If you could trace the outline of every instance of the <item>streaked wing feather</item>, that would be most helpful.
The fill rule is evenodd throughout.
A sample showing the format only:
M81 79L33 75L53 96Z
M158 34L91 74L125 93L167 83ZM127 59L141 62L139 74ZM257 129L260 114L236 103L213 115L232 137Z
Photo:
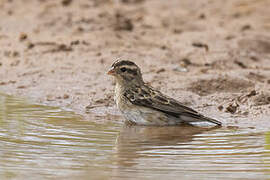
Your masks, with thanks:
M139 87L128 90L125 93L126 98L127 98L134 104L151 108L154 108L163 111L179 114L183 113L187 113L198 114L198 112L188 107L187 107L181 103L165 95L158 91L154 90L147 86L142 86L144 87Z
M213 119L205 117L196 111L171 98L165 95L158 91L154 90L147 86L142 86L144 87L138 87L131 89L127 90L124 94L125 97L132 103L136 105L142 106L155 109L171 115L177 117L181 115L188 116L193 118L199 121L209 121L216 124L220 125L221 123Z

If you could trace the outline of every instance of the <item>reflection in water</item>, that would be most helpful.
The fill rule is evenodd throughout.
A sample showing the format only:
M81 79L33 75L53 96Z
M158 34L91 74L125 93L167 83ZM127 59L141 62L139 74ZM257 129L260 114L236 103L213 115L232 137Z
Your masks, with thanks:
M71 112L62 110L58 108L30 104L21 99L0 94L0 179L127 179L201 179L266 179L270 177L270 149L269 132L263 130L247 129L230 130L225 128L213 129L200 128L191 126L171 127L121 126L110 121L111 117L98 117L94 115L87 120Z
M150 151L155 149L156 146L158 149L162 149L172 147L172 148L176 146L180 143L186 143L191 142L195 135L207 131L219 128L220 127L206 128L202 128L191 126L185 125L187 126L180 126L158 127L136 126L124 126L117 139L117 147L118 161L119 165L128 166L129 164L132 165L133 163L132 159L136 159L135 160L141 156L144 156L144 154L138 152L146 151ZM157 155L159 154L154 154Z
M113 173L116 178L134 177L133 179L149 178L174 179L182 178L180 179L204 179L213 178L224 179L230 177L230 179L248 177L252 179L259 178L269 177L270 155L270 151L264 148L264 133L247 130L241 130L233 131L222 128L213 128L209 129L190 126L180 127L154 127L124 126L117 140L116 148L115 163L118 167Z

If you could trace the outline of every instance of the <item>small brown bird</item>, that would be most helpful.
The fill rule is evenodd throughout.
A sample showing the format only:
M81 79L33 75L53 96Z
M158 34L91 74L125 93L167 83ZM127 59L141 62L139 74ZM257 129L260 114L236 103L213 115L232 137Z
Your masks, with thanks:
M127 121L133 124L144 125L155 125L159 126L172 125L176 125L184 123L198 122L202 122L204 121L213 123L219 126L221 126L222 123L216 120L206 117L194 110L190 108L185 106L178 101L163 94L144 83L140 69L134 62L126 60L121 60L113 63L110 69L107 74L114 76L116 80L115 95L115 100L118 108L122 113Z

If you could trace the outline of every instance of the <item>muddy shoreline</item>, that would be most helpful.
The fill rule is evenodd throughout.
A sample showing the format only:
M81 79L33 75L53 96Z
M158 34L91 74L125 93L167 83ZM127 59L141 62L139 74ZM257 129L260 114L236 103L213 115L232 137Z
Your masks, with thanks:
M0 2L0 92L11 95L24 97L35 103L57 106L74 111L84 116L87 120L100 122L109 121L120 122L119 114L114 105L113 98L114 83L111 77L107 77L105 73L112 63L119 58L133 60L141 67L145 81L165 93L178 99L182 102L204 114L220 120L227 126L270 127L269 119L270 111L270 27L269 0L254 1L240 0L231 0L224 2L202 0L193 2L173 0L169 3L154 0L146 1L141 0L125 1L85 1L81 0L75 1L11 1L7 0ZM104 117L97 120L92 117ZM87 105L90 109L86 110Z

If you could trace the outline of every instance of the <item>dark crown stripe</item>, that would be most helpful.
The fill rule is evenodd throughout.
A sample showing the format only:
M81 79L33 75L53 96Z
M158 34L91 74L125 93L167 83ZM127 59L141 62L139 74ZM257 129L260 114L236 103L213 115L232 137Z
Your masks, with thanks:
M113 64L112 67L118 66L129 65L135 65L136 67L136 64L130 61L126 60L121 60L123 61L118 61Z

